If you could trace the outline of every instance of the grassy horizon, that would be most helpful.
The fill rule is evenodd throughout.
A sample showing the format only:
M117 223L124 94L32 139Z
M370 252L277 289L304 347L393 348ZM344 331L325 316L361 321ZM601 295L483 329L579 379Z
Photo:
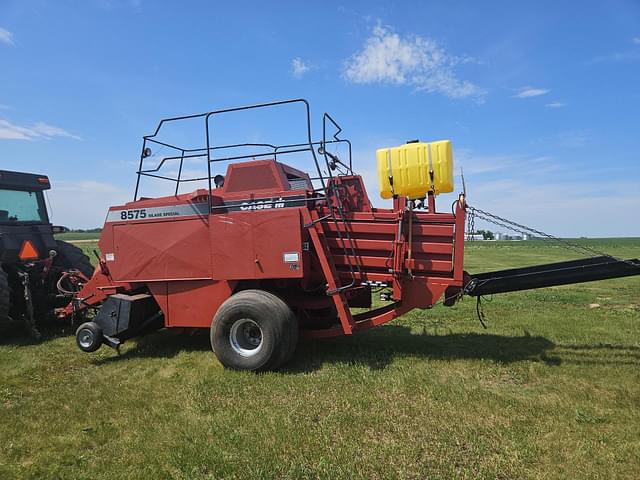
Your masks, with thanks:
M55 237L57 239L66 241L70 241L72 242L76 240L98 240L102 232L65 232L67 233L56 234Z

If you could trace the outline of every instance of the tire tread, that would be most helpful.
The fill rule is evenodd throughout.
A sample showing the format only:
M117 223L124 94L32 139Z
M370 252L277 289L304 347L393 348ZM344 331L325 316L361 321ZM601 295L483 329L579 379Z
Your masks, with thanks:
M9 282L7 273L3 270L0 264L0 321L8 321L11 304Z
M298 333L297 320L291 310L283 300L272 293L261 290L252 289L240 291L228 298L216 312L211 329L211 345L219 360L224 366L235 369L244 369L256 371L268 371L277 369L292 356L296 346ZM273 337L273 350L260 364L252 365L244 360L239 360L227 347L227 340L218 333L219 328L227 328L228 318L238 309L243 309L259 311L258 315L266 315L269 320L270 333ZM224 342L218 344L219 349L215 347L218 342ZM256 309L259 304L260 308Z
M54 260L54 264L66 268L73 268L78 270L84 274L89 279L93 276L94 270L89 258L79 247L61 240L56 240L58 256Z

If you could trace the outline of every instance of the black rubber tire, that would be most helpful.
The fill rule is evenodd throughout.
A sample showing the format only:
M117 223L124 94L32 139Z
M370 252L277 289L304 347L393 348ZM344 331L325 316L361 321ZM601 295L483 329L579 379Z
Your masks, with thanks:
M10 289L7 275L0 265L0 323L4 323L9 321L9 314L11 305L10 294Z
M102 328L94 322L86 322L81 324L76 331L76 343L78 347L81 350L89 353L97 351L103 344L103 335ZM93 340L88 345L82 341L80 335L84 334L90 334Z
M54 259L54 265L66 269L76 269L83 273L89 279L93 276L94 268L91 264L89 257L78 247L69 243L60 240L56 240L57 248L57 255Z
M288 349L283 349L282 356L278 361L278 366L273 368L278 368L286 363L292 358L295 353L299 338L299 327L297 319L293 311L286 303L283 299L273 293L261 290L254 290L255 292L264 296L267 301L274 302L274 307L280 310L281 314L286 320L286 329L285 333L287 337L284 342L288 345Z
M212 348L218 359L225 367L237 370L262 371L275 370L292 356L298 339L298 331L297 320L292 311L283 300L271 293L260 290L244 290L233 295L223 303L214 316L210 334ZM242 319L250 319L258 325L262 333L262 345L260 351L250 356L243 356L233 349L230 338L231 329L235 322Z

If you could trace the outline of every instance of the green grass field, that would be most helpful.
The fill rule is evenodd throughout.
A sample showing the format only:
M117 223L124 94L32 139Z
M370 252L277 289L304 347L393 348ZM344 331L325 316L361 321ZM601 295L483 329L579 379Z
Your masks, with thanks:
M476 319L474 299L467 299L452 308L438 306L428 311L416 311L388 325L346 338L301 342L293 362L282 372L257 375L223 370L210 350L207 335L183 336L164 331L125 344L121 357L107 347L92 355L79 352L72 336L52 332L37 344L17 335L0 339L0 478L144 479L297 478L351 479L356 478L498 478L509 479L532 478L638 478L640 474L640 276L629 278L501 295L484 303L489 327L485 331ZM466 245L466 269L473 272L573 258L570 252L538 242L479 242ZM640 239L586 240L590 246L627 258L640 256ZM81 244L89 252L96 244Z
M76 241L80 240L85 241L93 240L97 240L101 234L97 232L65 232L67 233L56 234L55 237L57 239L67 241Z

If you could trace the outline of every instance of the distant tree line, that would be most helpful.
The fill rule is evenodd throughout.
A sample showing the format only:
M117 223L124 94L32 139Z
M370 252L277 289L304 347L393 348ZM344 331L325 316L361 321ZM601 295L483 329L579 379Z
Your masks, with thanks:
M101 233L102 229L103 228L97 227L99 228L85 229L70 229L67 231L74 233Z
M484 240L494 240L495 237L493 232L486 230L477 230L477 231L473 233L480 234L482 235Z

